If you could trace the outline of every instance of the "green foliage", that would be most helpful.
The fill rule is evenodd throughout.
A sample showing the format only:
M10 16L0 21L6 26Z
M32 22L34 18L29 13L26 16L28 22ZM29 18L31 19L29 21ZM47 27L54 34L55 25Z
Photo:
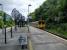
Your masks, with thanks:
M30 15L34 17L34 20L38 20L42 18L43 16L44 18L43 17L44 20L49 22L51 19L51 22L55 22L53 21L58 22L56 23L60 22L65 21L64 18L65 16L65 20L67 15L64 13L67 12L65 9L67 9L67 3L66 5L67 1L67 0L48 0L44 2L40 7L35 10L36 11L30 14L34 14L35 15ZM56 21L54 20L57 18L60 18ZM65 10L65 11L64 12L64 10ZM64 14L64 15L63 16L63 14Z
M0 16L2 16L2 11L0 11Z
M7 27L10 27L14 25L14 21L12 20L11 16L2 11L0 11L0 28L3 28L6 23L6 25ZM4 19L5 18L5 19ZM5 21L4 20L5 20ZM5 22L5 23L4 22Z
M4 24L2 19L0 19L0 28L3 28Z
M67 23L60 23L62 24L53 25L53 23L51 27L47 27L49 28L47 30L50 32L54 33L54 34L62 36L67 37Z
M9 21L6 21L7 28L8 27L10 27L14 25L14 21L12 19L11 17Z

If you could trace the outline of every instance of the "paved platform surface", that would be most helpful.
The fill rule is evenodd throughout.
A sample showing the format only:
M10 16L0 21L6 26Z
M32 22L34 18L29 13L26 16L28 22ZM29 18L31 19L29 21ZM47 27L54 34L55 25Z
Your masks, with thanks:
M20 35L25 36L27 36L28 31L27 27L21 27L23 28L18 28L17 31L13 30L13 34L12 32L13 36L12 39L10 35L12 34L9 32L6 33L7 35L6 34L7 38L6 36L7 40L7 44L4 43L4 34L0 33L0 50L22 50L22 48L21 48L18 38L19 40ZM27 50L29 49L24 49Z
M42 30L32 27L30 27L30 31L31 37L32 42L33 50L67 50L67 40L61 38L52 34Z
M20 35L23 35L25 33L27 34L28 33L31 38L31 40L29 41L30 44L29 45L30 47L29 48L30 48L30 50L67 50L67 40L63 39L57 36L54 35L45 31L33 27L35 27L29 26L29 29L30 29L30 33L28 33L28 30L27 27L23 27L23 28L18 28L18 30L17 31L13 31L13 38L10 37L10 32L7 32L7 44L4 44L4 34L1 35L0 33L0 44L2 44L0 45L0 50L22 50L21 47L19 46L19 43L18 43L18 38ZM3 40L2 43L1 40ZM26 48L25 50L27 50ZM33 41L31 42L31 41ZM3 39L2 38L3 38ZM32 46L32 47L31 47Z

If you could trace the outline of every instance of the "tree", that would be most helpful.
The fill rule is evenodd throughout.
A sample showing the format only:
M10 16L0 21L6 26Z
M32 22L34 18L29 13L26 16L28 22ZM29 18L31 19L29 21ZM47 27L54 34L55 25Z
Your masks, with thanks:
M66 4L67 3L67 0L65 0L63 1L63 0L48 0L44 2L40 7L35 10L35 12L33 14L36 14L34 15L35 20L39 20L41 18L44 17L44 19L45 21L52 22L52 23L55 23L55 22L58 23L58 22L60 23L63 22L63 20L66 21L67 20L67 16L66 13L67 13L67 4ZM56 20L56 19L58 19ZM32 13L31 13L32 14ZM33 15L32 16L33 16ZM65 20L64 20L65 19Z

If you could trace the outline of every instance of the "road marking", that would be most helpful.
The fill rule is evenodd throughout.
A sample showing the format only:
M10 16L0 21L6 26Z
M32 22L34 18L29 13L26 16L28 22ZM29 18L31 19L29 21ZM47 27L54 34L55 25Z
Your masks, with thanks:
M32 43L30 39L29 42L29 50L33 50Z

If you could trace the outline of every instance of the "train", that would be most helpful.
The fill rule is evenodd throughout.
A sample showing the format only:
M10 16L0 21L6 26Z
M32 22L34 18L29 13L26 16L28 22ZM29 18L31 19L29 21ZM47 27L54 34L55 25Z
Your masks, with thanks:
M38 23L38 28L44 30L45 29L45 25L46 25L44 20L39 20Z

